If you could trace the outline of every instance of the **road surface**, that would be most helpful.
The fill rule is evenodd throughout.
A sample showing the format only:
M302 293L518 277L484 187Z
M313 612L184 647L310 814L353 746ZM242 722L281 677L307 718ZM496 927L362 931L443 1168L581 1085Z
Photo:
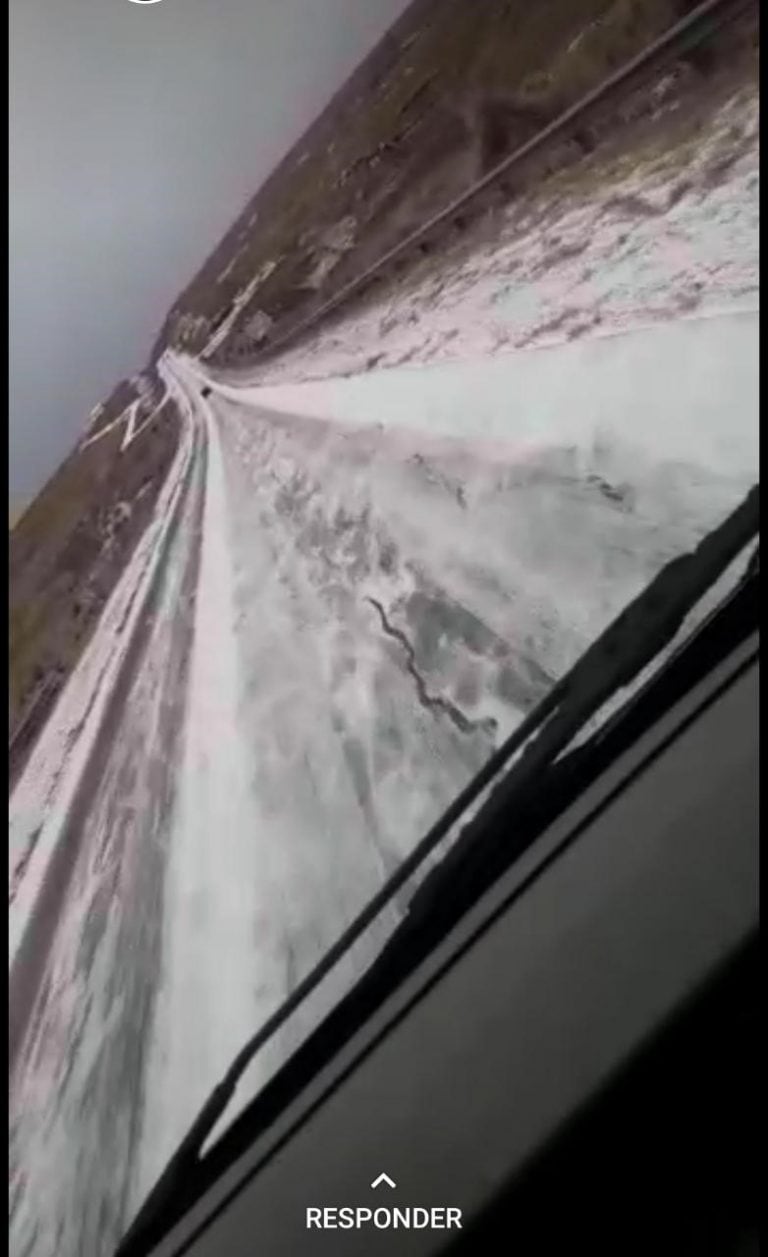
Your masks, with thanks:
M495 359L266 389L216 378L202 364L169 356L161 363L165 382L184 419L184 439L153 522L10 800L12 862L26 858L11 904L11 1251L15 1257L99 1257L110 1253L131 1214L236 1050L313 964L490 753L618 610L672 555L691 546L738 502L757 470L757 315L738 313L595 339ZM246 1099L369 960L402 913L403 899L371 931L317 999L254 1066L241 1098Z

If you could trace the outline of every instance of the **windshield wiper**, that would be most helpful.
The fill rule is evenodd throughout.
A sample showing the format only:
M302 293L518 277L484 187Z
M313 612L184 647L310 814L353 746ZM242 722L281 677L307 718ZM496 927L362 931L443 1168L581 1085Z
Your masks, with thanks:
M525 748L514 768L497 786L487 802L501 806L511 790L532 785L571 743L587 722L615 694L635 679L673 640L688 614L759 532L759 485L755 485L729 517L703 538L694 550L671 560L601 634L565 676L511 734L319 962L239 1052L221 1082L217 1085L139 1212L118 1251L118 1257L143 1252L161 1217L178 1216L173 1204L189 1178L200 1167L202 1147L228 1105L243 1074L255 1056L335 966L495 778L513 756ZM412 899L408 914L434 893L434 879L450 860L451 851ZM756 574L760 558L755 550L746 575ZM408 917L387 945L388 950L408 928Z

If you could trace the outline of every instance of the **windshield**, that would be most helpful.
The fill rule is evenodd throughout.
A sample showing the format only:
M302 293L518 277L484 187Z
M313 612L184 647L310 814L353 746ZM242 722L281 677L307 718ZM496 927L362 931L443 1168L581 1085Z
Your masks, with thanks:
M394 877L401 878L316 991L263 1042L209 1140L219 1135L368 968L403 922L414 891L456 841L457 816L413 868L406 862L451 806L477 806L462 794L554 695L587 649L674 557L690 553L737 508L758 476L757 113L753 36L736 36L724 78L654 78L648 114L592 131L489 201L383 282L273 355L263 354L274 328L285 332L557 117L635 49L618 42L598 74L563 51L593 30L563 15L545 57L533 30L484 23L469 3L445 6L443 37L423 51L416 25L382 74L399 104L370 113L387 135L362 137L350 101L282 172L173 309L142 388L93 420L65 482L13 533L13 707L9 828L12 1251L19 1257L107 1257L231 1063ZM525 108L507 90L478 104L477 66L502 76L496 53L525 39L531 63L514 70ZM67 534L61 501L109 485ZM699 618L743 570L743 555L698 607ZM446 122L437 102L461 80L459 119ZM535 103L551 75L561 86L550 101ZM41 619L55 627L38 646Z
M451 925L527 846L548 821L544 798L558 793L558 770L577 758L585 771L570 778L576 795L588 784L592 770L583 757L586 742L596 745L639 690L649 698L652 680L696 638L701 643L722 614L742 603L743 608L704 671L750 632L760 554L755 541L759 525L759 486L755 486L731 515L703 538L694 552L673 558L595 640L563 679L555 683L534 710L524 717L315 965L246 1041L189 1129L147 1201L127 1242L127 1252L145 1224L168 1206L221 1128L244 1104L234 1095L255 1060L273 1051L275 1042L293 1023L295 1043L301 1042L331 1008L341 1006L353 983L349 976L374 979L367 986L378 991L372 1003L363 996L362 1008L373 1009L438 942ZM385 938L381 920L404 890L408 907L384 947L371 948L371 937ZM513 820L514 842L506 828L502 851L492 833L499 807ZM655 717L681 695L675 680ZM322 1065L323 1049L309 1069L313 1073ZM304 1033L295 1034L299 1014ZM343 1029L336 1050L346 1041ZM423 879L436 860L434 874ZM367 983L354 984L361 994Z

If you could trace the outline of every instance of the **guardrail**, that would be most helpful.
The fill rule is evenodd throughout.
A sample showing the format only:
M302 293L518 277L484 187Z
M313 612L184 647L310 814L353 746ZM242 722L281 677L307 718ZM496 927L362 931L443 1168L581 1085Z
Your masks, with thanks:
M441 226L450 224L454 217L524 161L554 139L565 137L575 122L583 123L586 115L597 105L604 105L613 94L639 83L647 74L692 48L750 9L758 9L757 0L705 0L701 4L628 62L591 90L462 193L342 287L319 307L282 332L269 336L261 350L240 350L238 357L248 356L248 363L255 365L264 361L313 328L352 297L361 293L367 286L383 277L392 264L405 260L415 247L423 253L427 237ZM225 358L219 365L228 366L232 361Z

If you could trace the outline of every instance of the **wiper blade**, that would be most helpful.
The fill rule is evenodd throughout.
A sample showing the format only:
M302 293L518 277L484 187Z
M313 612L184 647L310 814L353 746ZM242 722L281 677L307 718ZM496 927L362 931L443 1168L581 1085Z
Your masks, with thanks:
M512 773L500 783L491 798L545 771L569 745L589 719L613 696L638 676L674 638L690 611L759 532L759 485L755 485L730 516L702 539L695 549L670 561L604 631L500 747L320 961L239 1052L223 1079L215 1088L140 1211L120 1247L117 1257L128 1257L153 1232L157 1219L168 1211L187 1178L201 1165L201 1151L210 1133L221 1118L251 1060L322 981L473 804L516 753L525 748ZM428 878L411 902L411 909L430 894L432 887ZM748 575L756 574L760 557L757 549L750 561Z

